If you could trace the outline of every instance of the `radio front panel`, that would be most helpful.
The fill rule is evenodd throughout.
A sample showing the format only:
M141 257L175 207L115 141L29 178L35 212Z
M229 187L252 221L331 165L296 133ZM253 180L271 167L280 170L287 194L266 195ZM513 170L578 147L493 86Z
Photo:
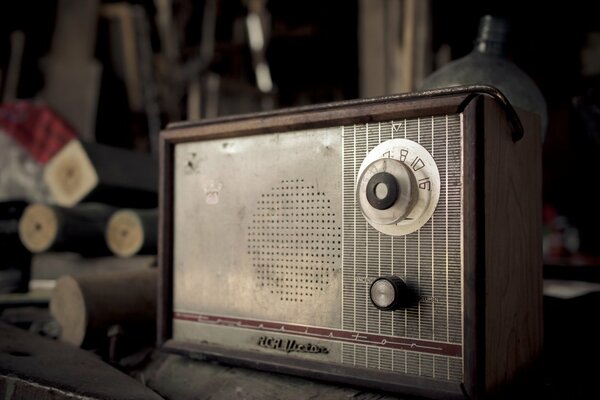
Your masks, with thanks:
M162 161L168 162L162 186L171 192L163 194L163 294L161 331L168 348L188 353L198 352L247 365L416 394L462 397L464 392L482 386L487 327L484 295L495 291L478 284L489 267L477 245L493 253L485 244L481 221L485 203L475 177L481 176L482 157L472 154L478 147L475 107L459 107L463 98L431 108L429 103L398 101L399 111L388 111L389 100L358 106L348 105L321 114L318 109L299 112L225 120L181 127L166 138ZM510 144L510 132L501 132Z

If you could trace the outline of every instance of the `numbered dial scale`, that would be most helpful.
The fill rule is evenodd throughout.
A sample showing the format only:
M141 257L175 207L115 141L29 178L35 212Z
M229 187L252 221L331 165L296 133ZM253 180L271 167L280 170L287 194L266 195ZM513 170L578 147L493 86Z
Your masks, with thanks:
M176 125L161 134L161 242L159 259L162 268L159 337L166 349L187 353L199 353L239 364L406 393L446 399L472 397L506 381L539 352L541 318L541 260L536 252L526 250L542 244L536 229L542 211L525 200L539 197L539 136L527 136L515 143L505 113L493 100L485 101L468 91L453 95L409 95Z
M363 161L358 174L356 197L364 216L374 228L383 233L396 236L408 234L414 232L426 223L432 215L438 202L440 194L440 176L434 159L424 147L413 141L406 139L393 139L384 142L375 147Z

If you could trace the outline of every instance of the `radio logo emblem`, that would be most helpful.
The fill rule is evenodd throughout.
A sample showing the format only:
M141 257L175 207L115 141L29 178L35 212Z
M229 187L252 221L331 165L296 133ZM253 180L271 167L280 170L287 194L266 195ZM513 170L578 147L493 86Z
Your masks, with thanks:
M327 347L318 345L311 343L301 343L293 339L284 339L265 336L261 336L258 341L258 346L287 353L297 352L300 353L326 354L330 353Z

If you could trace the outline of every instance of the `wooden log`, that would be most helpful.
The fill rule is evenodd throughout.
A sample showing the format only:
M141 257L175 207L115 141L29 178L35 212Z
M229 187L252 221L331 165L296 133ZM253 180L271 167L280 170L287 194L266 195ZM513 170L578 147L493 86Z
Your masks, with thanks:
M27 201L15 200L13 201L0 201L0 293L23 292L27 292L30 277L31 265L31 254L22 244L19 238L18 231L18 226L19 220L28 204Z
M104 239L104 230L107 222L115 209L100 203L84 203L72 208L66 208L40 203L33 203L26 208L19 222L19 236L24 246L33 253L38 253L50 251L63 252L73 252L88 256L111 255Z
M2 256L0 259L0 266L4 265L5 259L7 254L10 254L22 247L18 234L18 222L28 205L26 201L15 200L13 201L0 201L0 248Z
M120 257L129 257L139 254L156 254L157 250L158 218L158 214L157 209L140 210L128 209L123 209L114 213L109 220L106 229L106 240L108 248L116 255Z
M123 271L103 271L90 274L67 275L58 280L50 301L50 312L61 327L60 340L78 346L88 348L102 340L106 340L108 329L116 325L122 327L125 332L134 333L139 342L152 342L155 336L157 271L155 268Z
M110 204L115 206L139 208L151 208L157 206L158 161L149 154L100 144L73 140L68 144L47 163L44 169L44 179L56 203L62 206L72 206L84 200Z

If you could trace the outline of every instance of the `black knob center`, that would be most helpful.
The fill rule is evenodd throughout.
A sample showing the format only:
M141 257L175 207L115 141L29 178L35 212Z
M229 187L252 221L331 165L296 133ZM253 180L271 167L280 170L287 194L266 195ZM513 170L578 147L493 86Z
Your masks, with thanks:
M371 206L379 210L385 210L391 207L396 201L400 193L400 189L396 180L392 174L385 172L379 172L371 177L367 184L366 193L367 200Z
M375 307L383 311L392 311L401 308L409 307L414 301L414 296L411 290L402 279L396 276L386 276L375 279L372 283L369 290L370 299Z

